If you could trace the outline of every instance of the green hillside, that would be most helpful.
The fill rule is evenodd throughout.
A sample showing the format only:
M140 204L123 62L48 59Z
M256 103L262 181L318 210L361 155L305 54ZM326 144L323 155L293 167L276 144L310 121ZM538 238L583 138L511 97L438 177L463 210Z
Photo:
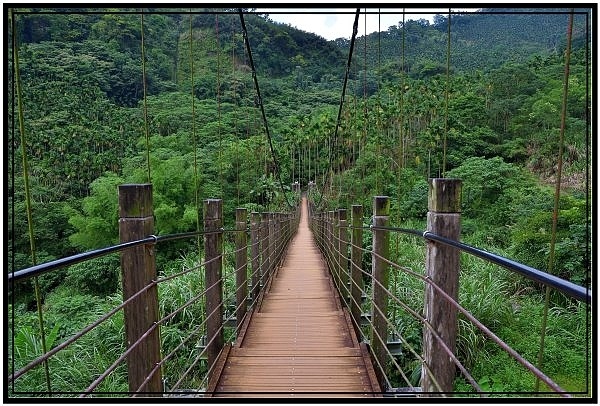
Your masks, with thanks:
M165 8L130 8L20 8L15 15L7 14L6 154L8 210L7 273L32 266L17 104L22 103L31 195L33 226L38 263L118 242L117 184L153 182L156 235L194 231L202 220L198 202L209 197L223 198L226 227L232 226L235 207L243 206L252 211L283 211L295 180L305 189L311 180L323 194L321 209L362 204L369 220L372 195L388 195L392 198L391 221L394 226L423 229L427 207L427 178L441 176L463 178L462 240L543 270L547 270L557 170L568 15L561 9L484 9L480 12L450 17L450 68L447 72L448 18L440 14L431 25L425 20L411 21L356 39L340 122L336 129L350 40L329 41L246 10L244 18L262 100L258 99L237 9ZM570 67L556 254L555 274L580 285L591 284L591 184L591 93L590 19L594 11L588 8L575 16ZM507 272L467 261L461 279L472 310L532 359L536 352L530 344L531 325L539 326L544 292L541 287ZM101 308L119 293L119 259L115 256L83 266L74 266L39 278L49 329L61 340L94 317L84 303L97 302ZM553 291L552 338L547 370L574 391L587 388L585 361L585 345L577 334L587 330L586 308ZM506 391L530 391L533 383L503 366L503 359L478 332L461 330L461 353L481 380L494 381ZM167 273L201 258L195 241L167 243L157 257L158 267ZM9 327L23 336L36 329L33 286L21 284L13 292L15 313L24 324ZM424 261L409 244L393 254L416 269ZM13 25L16 32L22 95L18 101L14 72ZM96 360L74 358L72 368L91 374L83 363L95 364ZM188 319L170 327L169 336L176 342ZM260 107L262 103L275 153L272 157ZM407 334L420 338L421 327L406 321ZM414 360L401 358L399 364L415 369ZM110 353L109 333L99 333Z

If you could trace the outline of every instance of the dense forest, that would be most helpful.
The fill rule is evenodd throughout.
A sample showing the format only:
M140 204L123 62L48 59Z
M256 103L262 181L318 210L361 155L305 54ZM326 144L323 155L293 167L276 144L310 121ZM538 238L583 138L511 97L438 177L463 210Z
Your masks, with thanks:
M351 39L328 40L245 10L247 33L262 99L258 99L237 10L177 9L127 9L58 9L28 8L9 16L6 154L7 185L7 272L32 266L21 149L27 155L36 263L118 243L118 184L152 182L156 235L193 231L201 224L199 201L211 197L223 198L226 225L232 226L236 207L246 207L252 211L285 210L293 182L298 181L304 190L312 180L323 209L363 204L368 220L372 195L389 195L392 199L392 224L424 230L427 207L427 178L441 176L463 179L463 241L547 271L557 170L568 14L565 9L483 9L476 14L437 15L433 23L423 19L401 21L384 32L356 36L340 123L335 129ZM574 18L554 274L581 285L591 285L590 89L589 10L583 9ZM461 274L461 303L531 360L537 356L544 291L538 284L464 257ZM39 277L47 332L58 343L120 300L119 259L117 254ZM551 297L546 373L570 391L589 391L589 308L554 292ZM477 331L461 330L462 354L481 381L499 391L531 391L533 378L503 368L504 360ZM10 291L9 313L16 317L9 327L19 366L40 353L33 284L21 282ZM123 346L116 342L119 320L93 333L102 346L93 356L73 356L71 368L93 373ZM157 268L165 275L200 258L195 241L170 243L159 252ZM419 247L395 252L397 259L418 270L424 266ZM192 315L174 321L161 335L174 343ZM14 66L18 57L22 100L17 99ZM164 298L185 297L185 286L175 286ZM21 142L18 102L23 106L25 146ZM420 338L420 326L406 320L406 332ZM271 154L261 111L263 106L274 148ZM43 388L43 382L27 381L26 385ZM124 385L115 378L115 389Z

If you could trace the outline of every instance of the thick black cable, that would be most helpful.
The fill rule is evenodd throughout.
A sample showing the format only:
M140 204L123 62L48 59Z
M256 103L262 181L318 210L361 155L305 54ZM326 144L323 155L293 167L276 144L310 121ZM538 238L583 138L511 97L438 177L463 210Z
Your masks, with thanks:
M275 166L275 172L283 195L284 195L286 202L290 208L294 208L295 206L291 204L283 187L277 158L274 149L263 104L256 73L255 65L254 64L246 27L242 9L238 9L245 44L249 60L256 92L257 94L257 103L260 107L267 137L274 166Z
M373 230L383 230L402 233L420 237L426 240L436 241L449 246L453 247L494 264L498 265L510 271L515 272L531 280L541 283L546 286L550 286L555 289L574 299L587 303L591 303L592 299L592 290L585 286L581 286L548 273L499 255L485 251L481 249L426 231L384 226L365 226L359 227L347 226L342 228L353 229L359 228Z
M360 12L360 8L357 8L353 27L353 32L350 45L349 53L343 85L340 103L334 136L331 148L332 153L330 154L329 167L326 173L326 177L321 189L321 192L319 198L319 202L315 204L319 206L321 203L325 187L329 180L331 170L333 161L333 152L336 146L339 127L340 125L342 112L347 84L348 79L351 67L352 58L355 41L358 29L358 23Z
M152 235L142 239L123 243L82 253L36 265L13 272L7 274L8 281L12 282L37 276L47 272L52 271L113 253L138 246L148 244L154 244L174 240L187 239L193 237L210 234L232 232L237 230L229 230L222 229L213 231L200 231L158 236Z

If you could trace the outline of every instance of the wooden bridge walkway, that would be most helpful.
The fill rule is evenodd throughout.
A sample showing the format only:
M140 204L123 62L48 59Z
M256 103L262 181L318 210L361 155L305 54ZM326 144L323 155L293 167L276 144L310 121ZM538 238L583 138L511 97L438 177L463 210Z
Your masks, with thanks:
M233 347L226 351L219 363L221 370L220 377L214 382L213 397L246 397L250 396L299 397L322 396L345 397L369 397L380 391L367 349L357 341L348 313L342 308L325 263L314 241L308 226L307 201L303 198L301 220L297 234L291 243L282 267L276 272L261 301L252 315L246 328Z

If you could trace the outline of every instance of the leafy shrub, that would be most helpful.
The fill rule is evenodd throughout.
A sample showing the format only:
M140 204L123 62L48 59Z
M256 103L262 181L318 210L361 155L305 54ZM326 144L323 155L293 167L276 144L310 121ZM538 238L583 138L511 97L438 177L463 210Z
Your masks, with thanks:
M411 190L407 194L404 200L399 204L401 218L411 218L420 219L426 216L428 208L428 195L429 185L427 181L421 179L415 183Z
M120 278L120 264L118 255L109 255L71 266L68 270L64 283L83 293L94 295L102 296L113 293L118 289Z

